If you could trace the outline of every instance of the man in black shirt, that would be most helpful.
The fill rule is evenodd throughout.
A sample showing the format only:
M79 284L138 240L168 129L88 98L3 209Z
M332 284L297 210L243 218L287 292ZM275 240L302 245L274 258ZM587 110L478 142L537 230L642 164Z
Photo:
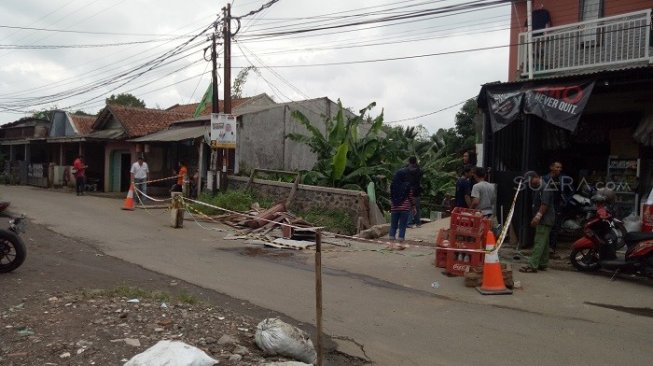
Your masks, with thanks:
M455 200L455 207L469 208L471 204L472 176L472 165L464 165L462 173L456 183Z

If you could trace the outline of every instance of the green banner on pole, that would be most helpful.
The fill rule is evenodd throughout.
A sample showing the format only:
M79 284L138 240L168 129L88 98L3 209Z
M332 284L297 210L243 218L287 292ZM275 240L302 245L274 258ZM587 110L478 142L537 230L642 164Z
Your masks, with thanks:
M205 109L206 105L208 102L212 102L213 97L212 88L212 83L210 83L195 111L193 114L193 118L196 118L201 115L202 111Z

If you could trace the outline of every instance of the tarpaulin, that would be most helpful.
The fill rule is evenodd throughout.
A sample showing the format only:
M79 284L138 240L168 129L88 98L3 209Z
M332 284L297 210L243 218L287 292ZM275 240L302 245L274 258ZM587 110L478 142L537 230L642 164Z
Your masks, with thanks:
M592 92L595 81L587 81L585 82L559 83L536 86L524 85L492 85L485 88L485 96L493 132L497 131L520 118L522 114L530 114L535 115L548 122L570 131L574 131Z

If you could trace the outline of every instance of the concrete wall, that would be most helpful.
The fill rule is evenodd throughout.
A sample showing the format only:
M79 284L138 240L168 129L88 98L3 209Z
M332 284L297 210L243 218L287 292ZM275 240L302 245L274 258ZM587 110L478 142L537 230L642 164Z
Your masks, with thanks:
M368 204L369 200L367 194L363 192L326 187L313 186L300 184L296 193L292 206L287 208L292 211L306 211L312 208L335 209L342 209L346 211L355 225L358 223L358 217L368 218ZM263 197L271 199L277 202L287 200L294 183L289 183L265 180L259 179L255 179L252 188L253 192ZM244 189L249 179L245 177L229 176L229 188Z
M311 169L316 161L316 156L305 144L297 143L285 138L286 134L293 133L309 134L307 129L296 122L291 116L292 111L299 110L316 126L324 133L326 129L324 123L325 116L333 116L337 111L338 106L327 98L321 98L305 101L281 104L272 108L242 115L239 127L237 157L240 170L248 171L255 168L286 170L296 170Z

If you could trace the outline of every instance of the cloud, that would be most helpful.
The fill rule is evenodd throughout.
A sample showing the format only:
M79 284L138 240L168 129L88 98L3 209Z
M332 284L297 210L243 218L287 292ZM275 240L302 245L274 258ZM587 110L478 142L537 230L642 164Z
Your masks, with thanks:
M274 68L270 70L264 66L282 66L391 58L508 44L508 31L493 31L497 24L508 24L510 7L421 21L417 20L399 25L366 29L377 25L366 25L329 31L330 35L314 37L310 33L278 39L248 40L247 35L288 29L288 23L303 23L302 27L316 24L314 16L336 13L317 19L331 25L337 18L355 13L379 10L375 5L389 6L386 0L368 1L364 3L336 0L321 3L317 8L313 2L297 0L283 0L257 15L244 18L237 38L251 60L244 59L236 42L232 47L234 79L240 68L252 63L259 67L262 78L251 72L244 89L246 96L266 92L279 102L327 96L357 110L373 101L377 102L376 114L384 110L387 122L430 113L476 95L482 83L507 79L508 48L403 60L334 66ZM61 6L45 0L29 0L1 4L0 24L99 32L153 34L187 34L214 21L222 6L210 0L183 2L168 0L115 0L98 2L73 0ZM159 43L90 49L0 51L3 61L0 71L0 106L5 105L15 95L37 97L80 88L118 75L157 57L184 41L180 39ZM55 104L60 107L77 104L94 97L98 99L73 109L86 109L93 112L100 108L108 95L130 90L150 106L166 107L173 104L199 101L210 80L210 75L181 82L204 71L208 64L200 62L174 75L163 76L173 70L202 59L202 49L206 43L173 64L147 73L115 90L117 83L77 96L44 105L33 104L20 106L27 110L40 109ZM0 29L0 44L86 44L124 42L157 38L153 36L59 33ZM431 132L452 126L457 107L430 116L401 123L408 125L422 124ZM241 15L259 7L264 0L236 0L233 15ZM22 116L0 111L0 123L10 122ZM345 47L365 43L386 43L382 45L364 47ZM414 38L431 38L423 41L389 43ZM449 0L430 7L454 4L460 1Z

